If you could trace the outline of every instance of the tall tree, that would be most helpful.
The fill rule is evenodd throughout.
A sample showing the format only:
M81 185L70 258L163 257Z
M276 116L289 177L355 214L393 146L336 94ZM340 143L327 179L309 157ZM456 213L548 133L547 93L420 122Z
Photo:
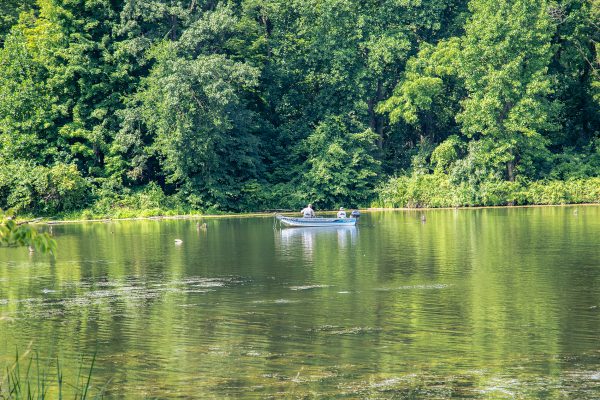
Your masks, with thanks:
M591 33L590 38L591 56L589 61L591 70L590 73L592 81L591 85L593 97L598 105L600 105L600 21L600 0L590 0L590 17Z
M466 135L474 140L488 141L502 151L489 153L501 158L490 160L491 163L505 163L505 177L512 182L519 173L532 174L533 162L546 155L545 150L548 142L544 134L557 128L556 119L558 110L557 105L551 98L553 91L552 80L548 73L548 68L552 55L552 39L555 27L548 14L547 0L472 0L469 4L472 15L467 22L461 55L461 70L468 96L462 103L463 110L457 115L457 119Z
M600 97L600 65L598 61L598 48L600 41L600 3L596 0L563 0L549 6L548 11L550 17L557 28L554 37L554 53L549 72L553 76L556 83L556 97L565 105L561 116L562 128L551 136L553 151L560 153L570 148L575 148L580 151L586 148L599 129L600 123L599 101Z
M417 55L408 60L405 70L401 76L401 80L394 90L393 95L377 107L379 112L389 113L390 121L395 124L401 121L412 126L417 136L415 140L422 144L439 142L453 133L458 133L454 118L459 109L459 102L464 96L464 82L459 76L460 42L458 38L440 41L436 46L424 43Z
M152 47L163 41L175 41L179 39L186 28L201 16L205 3L194 0L131 0L124 3L119 13L118 21L114 24L112 33L113 43L110 62L114 67L111 77L112 87L117 87L123 100L122 109L115 111L120 123L105 160L107 174L111 178L107 183L110 187L135 186L158 180L163 184L164 177L160 173L160 166L152 147L155 138L144 126L144 122L134 95L137 91L142 90L142 79L148 76L156 60L152 55Z
M57 128L55 121L59 115L58 99L54 93L50 81L52 77L49 59L63 45L65 37L59 25L50 18L53 5L48 1L39 1L40 10L36 12L23 13L19 23L13 27L10 34L5 38L4 45L0 50L0 154L5 160L26 159L40 163L52 162L62 146L57 137Z
M381 163L373 157L377 136L371 129L365 127L351 115L345 118L333 117L325 119L307 139L305 143L309 155L307 163L309 168L304 177L303 186L306 194L304 200L315 203L322 208L330 208L344 205L356 207L367 202L378 178Z
M136 95L143 121L148 130L155 136L154 148L161 160L168 182L179 186L186 198L197 206L235 209L244 183L255 176L258 164L257 153L258 142L253 131L253 114L247 107L246 94L257 85L258 70L248 64L236 61L227 55L228 41L234 33L232 29L236 23L236 18L228 7L218 7L214 11L208 12L201 19L190 25L177 42L164 42L153 50L157 62L144 82L144 89Z

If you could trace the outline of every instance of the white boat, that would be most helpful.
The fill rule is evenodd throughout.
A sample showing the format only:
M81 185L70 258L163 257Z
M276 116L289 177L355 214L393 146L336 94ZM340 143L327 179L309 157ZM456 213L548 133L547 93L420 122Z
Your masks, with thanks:
M301 218L287 217L280 215L276 215L277 220L278 220L283 224L287 226L296 227L321 227L344 226L355 226L357 222L357 218L323 218L319 217L309 218Z

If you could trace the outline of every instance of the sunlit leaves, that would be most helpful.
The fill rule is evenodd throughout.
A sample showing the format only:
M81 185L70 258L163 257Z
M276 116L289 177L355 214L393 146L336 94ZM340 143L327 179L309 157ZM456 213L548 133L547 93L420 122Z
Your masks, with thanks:
M490 136L502 147L507 155L507 179L514 180L520 159L529 159L545 155L543 151L545 142L544 133L557 129L556 120L558 113L557 104L551 100L553 89L548 69L552 55L551 40L555 28L547 14L547 1L502 1L474 0L469 4L473 13L466 26L466 33L462 41L460 74L464 79L468 95L462 102L463 111L456 117L466 135L475 138L479 135ZM522 168L520 172L530 173L534 171Z
M47 0L5 1L0 18L0 153L4 177L26 168L28 172L19 184L9 177L0 184L11 189L0 193L0 206L47 212L64 208L58 201L45 202L44 183L55 166L75 181L85 180L95 197L108 199L156 182L165 193L196 207L244 209L248 195L254 204L285 198L286 205L310 191L316 197L324 189L323 201L366 201L372 184L375 170L379 179L411 169L423 174L436 170L457 176L458 172L502 179L537 178L572 169L565 154L578 153L581 160L594 160L600 123L599 32L600 4L598 0L469 0L242 0L237 2L181 0ZM353 180L365 179L363 187L328 189L350 175L335 175L338 171L356 171ZM78 189L66 189L67 208L76 207L71 201L87 202ZM362 161L349 168L339 160L350 159L349 147ZM344 128L332 128L332 118L342 118ZM308 172L312 186L298 187ZM340 132L323 141L319 137L336 129ZM444 141L455 134L460 146ZM355 135L365 133L378 146ZM588 165L576 174L596 170Z
M301 182L302 187L306 188L308 194L306 201L314 202L320 207L331 207L346 203L352 207L362 203L369 197L369 192L374 186L378 175L380 164L374 157L375 149L374 143L376 136L371 130L367 129L351 117L330 117L320 124L314 132L307 138L306 143L309 156L308 161L310 168Z
M36 249L44 253L52 253L56 251L56 242L52 239L48 233L40 233L33 227L27 223L18 223L14 218L14 213L11 211L5 212L0 209L0 246L28 246Z

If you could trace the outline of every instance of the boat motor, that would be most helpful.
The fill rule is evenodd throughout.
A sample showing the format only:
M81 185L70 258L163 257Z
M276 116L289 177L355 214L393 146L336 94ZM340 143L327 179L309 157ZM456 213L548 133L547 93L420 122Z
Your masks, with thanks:
M351 217L359 219L358 218L360 217L361 213L357 210L353 210L351 213Z

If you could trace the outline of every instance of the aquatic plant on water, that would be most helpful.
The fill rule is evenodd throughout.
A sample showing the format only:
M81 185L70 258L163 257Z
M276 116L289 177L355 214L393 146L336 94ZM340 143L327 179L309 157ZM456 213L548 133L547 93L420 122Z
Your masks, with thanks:
M71 398L75 400L95 399L103 398L104 388L91 398L91 380L96 354L93 355L88 369L84 367L84 359L82 358L75 382L71 383L64 380L63 371L58 356L56 360L55 371L51 372L52 368L47 364L43 364L37 352L29 357L24 363L17 350L14 363L8 365L0 378L0 399L21 400L64 399Z

